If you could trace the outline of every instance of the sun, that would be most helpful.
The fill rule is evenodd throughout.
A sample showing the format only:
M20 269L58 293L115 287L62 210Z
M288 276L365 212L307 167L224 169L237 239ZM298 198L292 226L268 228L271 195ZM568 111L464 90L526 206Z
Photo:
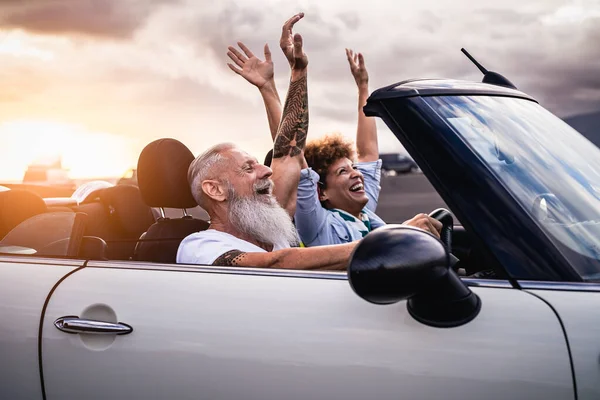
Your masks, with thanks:
M137 157L132 141L124 137L112 134L99 132L93 132L82 126L49 121L31 120L19 120L4 123L0 125L0 136L2 143L0 150L0 179L14 181L22 179L25 170L29 164L51 164L57 160L61 160L63 167L69 170L69 177L75 179L84 178L119 177L129 168L135 165Z

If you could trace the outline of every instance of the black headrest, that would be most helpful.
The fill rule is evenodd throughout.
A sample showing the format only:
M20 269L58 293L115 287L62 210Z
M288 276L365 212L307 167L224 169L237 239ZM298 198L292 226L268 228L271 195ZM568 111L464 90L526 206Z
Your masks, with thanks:
M144 201L148 206L155 207L180 208L192 208L198 205L192 195L187 179L188 168L195 157L185 145L174 139L167 138L154 141L147 145L143 150L138 160L137 173L138 185Z
M138 187L131 185L118 185L108 188L100 189L97 195L101 202L108 207L113 217L116 217L123 231L131 235L139 237L144 232L154 223L154 218L151 209L143 202Z
M17 189L0 192L0 239L6 235L12 229L25 220L35 215L43 213L47 211L47 207L43 199L38 195L27 190Z

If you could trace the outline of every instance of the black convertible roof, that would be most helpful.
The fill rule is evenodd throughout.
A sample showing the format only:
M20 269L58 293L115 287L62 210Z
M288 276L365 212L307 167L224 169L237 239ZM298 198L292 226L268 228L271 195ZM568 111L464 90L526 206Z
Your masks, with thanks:
M465 81L446 79L415 79L400 82L377 90L372 93L369 100L379 100L391 98L399 98L423 96L473 95L492 96L499 96L521 98L537 102L534 98L520 91L502 86L484 83Z

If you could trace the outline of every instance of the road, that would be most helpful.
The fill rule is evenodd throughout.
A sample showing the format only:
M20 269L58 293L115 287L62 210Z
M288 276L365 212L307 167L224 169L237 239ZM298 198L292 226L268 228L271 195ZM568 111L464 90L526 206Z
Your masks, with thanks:
M435 190L423 174L417 173L409 173L396 176L382 177L381 185L381 189L377 211L378 216L388 223L400 223L410 218L419 213L428 213L439 207L447 207Z

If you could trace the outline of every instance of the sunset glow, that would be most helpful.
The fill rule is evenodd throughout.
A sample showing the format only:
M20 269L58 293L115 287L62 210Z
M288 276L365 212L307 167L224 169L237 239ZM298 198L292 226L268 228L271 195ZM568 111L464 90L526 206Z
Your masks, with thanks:
M58 157L62 158L62 167L69 170L70 178L115 177L120 176L137 162L137 155L130 140L106 133L91 132L82 127L46 121L26 120L8 122L0 125L0 135L5 146L16 150L9 153L4 153L0 163L3 180L17 181L22 179L24 172L29 164L49 164Z

